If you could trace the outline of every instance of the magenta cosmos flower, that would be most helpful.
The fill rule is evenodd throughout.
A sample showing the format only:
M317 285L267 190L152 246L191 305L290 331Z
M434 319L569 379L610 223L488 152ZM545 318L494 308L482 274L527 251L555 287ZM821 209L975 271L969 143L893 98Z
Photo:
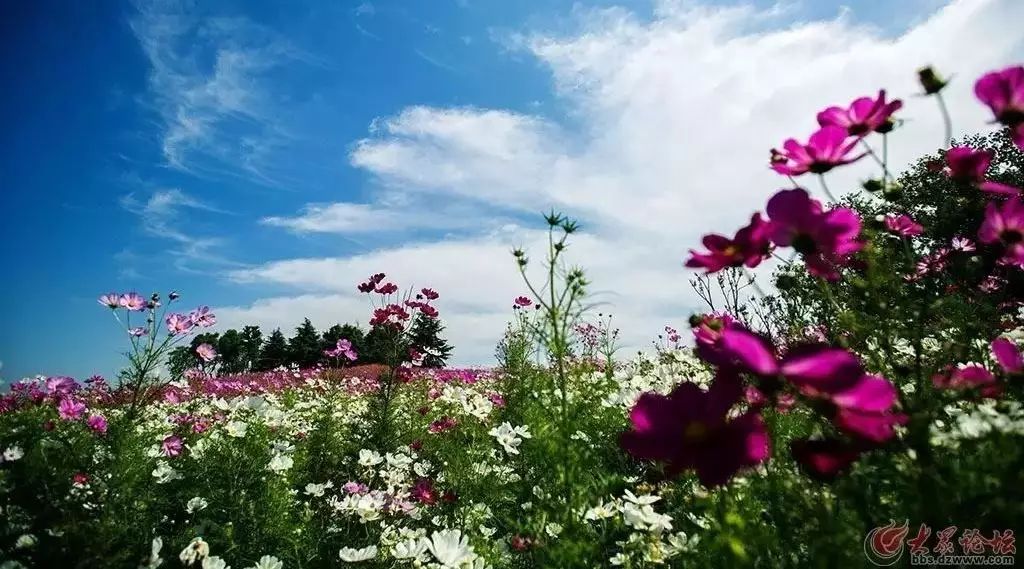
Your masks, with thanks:
M845 265L846 257L860 250L864 245L857 240L860 233L861 221L856 212L848 208L835 208L824 212L821 202L811 198L804 189L779 190L769 201L766 210L770 220L770 235L773 242L780 247L791 246L801 254L810 273L831 280L838 279L839 275L835 267Z
M1020 189L1002 183L986 180L986 175L995 152L988 150L977 150L970 147L960 146L951 148L945 153L946 165L944 170L949 177L956 181L977 186L981 190L989 193L1012 196L1020 194Z
M172 435L167 437L162 441L161 448L164 455L168 457L174 457L181 454L183 447L183 443L179 436Z
M119 301L119 306L131 311L143 311L147 309L147 302L142 296L134 292L130 292L120 296Z
M834 424L846 433L877 442L882 442L894 436L893 426L906 422L906 416L891 412L898 401L895 387L883 377L865 374L862 364L856 355L843 349L811 345L792 349L782 358L778 357L773 347L763 338L738 326L723 330L721 348L739 368L763 377L781 377L793 384L803 396L832 403L831 417Z
M355 361L358 356L350 341L346 339L339 339L333 349L326 350L324 354L329 357L345 357L350 361Z
M836 106L830 107L818 113L817 120L821 127L832 126L845 128L847 135L861 137L873 132L888 132L893 128L892 114L902 107L902 101L897 99L886 103L886 95L884 90L880 90L877 98L863 97L854 100L847 109Z
M784 142L782 151L772 150L771 168L782 175L797 176L807 173L822 174L829 171L835 167L853 162L863 157L864 153L854 156L849 156L859 139L849 137L846 129L838 126L824 126L812 135L806 144L802 144L794 139L789 139Z
M89 429L98 434L106 434L108 427L108 422L104 416L98 414L94 414L87 417L86 424Z
M1018 348L1013 342L1006 338L1001 337L994 340L991 344L991 350L997 362L1007 374L1018 374L1024 371L1024 358Z
M861 453L859 448L845 441L837 439L802 439L791 442L791 452L794 458L812 478L823 481L831 481L844 472L858 459Z
M529 298L525 296L519 296L514 299L513 308L525 308L529 307L533 305L533 301Z
M988 73L981 77L975 84L975 95L992 110L996 121L1010 128L1014 142L1024 150L1024 66L1013 66L1002 70Z
M690 382L681 383L668 396L655 393L643 393L630 412L631 430L623 434L620 440L622 447L634 457L665 463L668 473L673 476L685 470L694 470L703 485L711 487L725 483L741 469L755 466L767 460L770 455L769 437L762 418L756 411L749 410L732 419L729 413L743 396L743 386L736 377L720 372L707 391Z
M1018 198L1014 197L1001 204L990 202L986 208L984 220L979 228L978 237L980 242L988 244L1000 243L1005 249L1000 263L1024 268L1024 206Z
M768 238L769 224L761 218L760 213L755 213L752 217L749 225L740 229L732 239L718 234L708 234L703 237L702 242L708 253L701 253L691 250L691 257L686 263L686 267L697 268L704 268L708 274L719 271L726 267L738 267L742 266L755 267L770 254L770 248L771 244Z
M77 420L82 416L86 409L86 404L71 397L65 397L60 400L57 408L59 416L62 420Z
M731 362L730 357L721 350L720 344L723 330L728 327L738 325L735 319L727 313L713 313L690 319L694 336L696 350L699 358L713 365L725 365Z
M207 343L203 343L198 345L195 350L198 356L205 362L209 362L213 361L217 357L217 353L214 347Z
M921 235L923 232L923 227L908 216L902 215L889 215L885 216L884 221L887 230L899 236L906 237Z

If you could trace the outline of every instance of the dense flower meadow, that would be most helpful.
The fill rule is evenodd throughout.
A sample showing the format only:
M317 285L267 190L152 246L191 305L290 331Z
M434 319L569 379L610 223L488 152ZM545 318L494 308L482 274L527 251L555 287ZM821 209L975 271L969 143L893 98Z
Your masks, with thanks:
M651 351L622 358L612 317L594 313L587 300L588 278L565 260L577 223L551 212L545 252L513 251L524 280L524 294L511 301L510 321L491 369L425 368L430 349L410 340L414 320L442 317L442 295L429 288L404 290L378 272L354 288L370 300L368 324L392 346L383 364L363 365L351 340L339 338L315 368L220 374L216 347L204 342L193 348L201 365L174 377L165 368L167 354L217 321L209 307L180 310L181 296L111 292L98 300L125 331L128 360L117 380L40 377L16 381L0 399L0 567L175 567L280 569L284 567L420 567L454 569L496 567L853 567L896 564L904 553L939 557L961 553L1012 564L1016 530L1024 519L1024 382L1024 201L1024 67L1014 66L979 77L973 89L1002 131L955 142L942 91L957 87L927 67L920 72L921 87L947 121L940 150L897 176L887 165L888 144L898 142L902 103L882 92L819 112L816 132L771 150L769 164L785 184L734 234L709 233L684 261L694 272L691 285L708 309L689 318L692 335L667 326ZM862 159L877 163L878 176L840 200L829 189L827 173ZM760 280L749 270L771 264Z

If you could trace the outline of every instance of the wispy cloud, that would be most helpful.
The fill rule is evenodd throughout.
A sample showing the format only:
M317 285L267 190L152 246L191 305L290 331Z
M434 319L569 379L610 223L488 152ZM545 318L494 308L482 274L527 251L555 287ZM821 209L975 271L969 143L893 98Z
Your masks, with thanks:
M435 57L424 52L422 49L417 48L413 51L418 57L430 64L440 69L454 73L461 73L461 71L456 67Z
M168 166L200 176L238 175L265 185L279 184L267 158L268 150L287 145L292 137L278 119L272 90L268 88L269 75L286 63L312 60L271 30L240 17L201 17L176 2L141 2L136 3L137 13L130 21L131 27L150 63L148 103L159 116L162 129L160 137L164 160Z
M139 217L142 228L149 235L174 242L175 247L169 252L179 269L192 270L193 265L197 263L236 267L240 265L225 258L216 251L225 243L220 237L201 236L195 233L191 212L204 212L225 215L226 212L186 194L178 188L156 190L144 199L133 193L122 196L120 203L123 208Z

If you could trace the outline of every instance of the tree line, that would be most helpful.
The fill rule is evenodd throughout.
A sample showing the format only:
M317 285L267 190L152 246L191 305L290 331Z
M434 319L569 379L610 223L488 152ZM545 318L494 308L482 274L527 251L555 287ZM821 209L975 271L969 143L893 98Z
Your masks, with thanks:
M278 328L265 338L260 328L253 325L245 326L240 330L230 329L220 333L205 333L194 336L190 344L176 347L168 355L168 367L173 377L179 376L187 370L202 365L195 349L203 343L213 346L218 353L216 362L222 374L270 370L282 366L296 365L305 369L319 364L338 365L346 362L325 356L324 352L335 347L339 339L347 339L359 356L353 364L367 364L386 363L387 352L392 349L393 337L380 327L372 327L368 332L356 324L336 324L320 333L307 317L289 338ZM414 348L424 354L423 367L444 367L453 348L442 335L444 327L439 319L417 315L411 331L411 343L406 348Z

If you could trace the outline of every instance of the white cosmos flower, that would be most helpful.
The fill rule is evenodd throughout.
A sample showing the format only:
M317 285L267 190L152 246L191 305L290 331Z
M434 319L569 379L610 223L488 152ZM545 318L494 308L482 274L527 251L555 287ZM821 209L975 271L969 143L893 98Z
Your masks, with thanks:
M667 515L657 513L650 504L638 504L631 502L625 502L622 506L623 519L626 524L632 527L657 533L664 531L672 530L671 517Z
M204 498L198 497L194 497L186 502L186 511L190 514L204 509L208 506L208 502Z
M467 537L462 535L461 530L434 531L430 539L422 538L427 548L442 566L446 568L458 568L472 561L477 558L473 548L469 545Z
M15 549L27 549L33 547L37 544L38 540L33 534L24 534L19 536L15 543Z
M156 478L156 482L159 484L165 483L182 478L181 474L169 466L169 464L165 461L159 461L156 467L152 472L152 476Z
M615 515L614 503L610 504L599 504L587 510L584 515L584 519L588 521L595 521L609 518Z
M499 426L491 429L489 432L505 450L508 454L519 454L518 448L521 443L523 438L533 438L526 426L513 427L509 422L504 422Z
M552 522L545 525L545 532L551 537L556 537L563 531L563 527L559 524Z
M292 468L294 463L293 459L289 456L281 454L275 454L268 464L267 469L273 472L282 473Z
M652 504L660 500L660 496L652 495L647 495L635 496L631 491L627 489L623 497L627 501L639 505Z
M359 450L359 458L358 462L361 466L368 467L376 466L384 461L384 459L378 452L366 449Z
M204 559L203 560L201 565L202 569L231 569L222 558L215 556L211 556Z
M191 541L179 554L179 559L183 564L188 565L205 558L209 555L209 545L200 537L194 537Z
M261 557L259 561L249 569L283 569L283 562L273 556L266 555Z
M162 549L163 542L161 537L155 537L151 543L151 549L149 557L140 564L140 569L156 569L161 564L163 560L159 555Z
M376 546L372 545L361 549L347 548L342 548L339 552L339 556L343 562L352 563L360 562L372 559L376 557L378 551Z
M247 569L283 569L283 562L273 556L266 555L261 557L257 563L249 568Z
M11 446L4 451L2 455L3 461L10 462L16 461L20 459L24 456L24 452L21 447L17 446Z
M423 561L428 548L425 540L421 539L411 538L396 544L392 552L393 557L397 559L406 559Z
M225 430L229 436L240 438L246 435L248 425L244 422L240 421L231 421L225 425Z
M304 490L306 494L311 496L318 497L322 497L327 489L333 487L333 483L329 481L322 484L318 484L310 483L305 486Z

